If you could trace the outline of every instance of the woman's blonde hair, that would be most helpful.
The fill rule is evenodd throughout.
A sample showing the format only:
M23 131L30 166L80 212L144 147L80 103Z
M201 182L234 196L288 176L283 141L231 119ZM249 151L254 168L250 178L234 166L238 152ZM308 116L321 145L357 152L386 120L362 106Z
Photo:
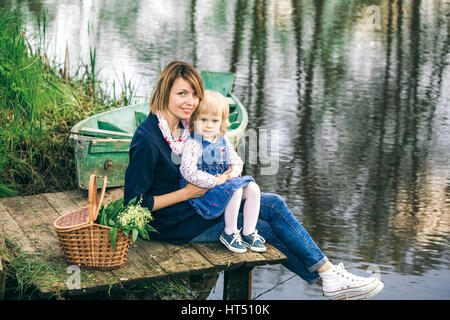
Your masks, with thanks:
M154 91L150 100L150 109L153 114L166 110L169 103L170 92L174 82L177 78L181 77L188 82L189 82L200 101L203 99L204 93L204 86L200 75L196 69L189 63L178 61L173 61L165 67L160 76Z
M200 102L198 107L191 116L190 121L191 124L190 129L191 133L194 132L194 123L199 119L202 114L206 114L216 116L221 116L222 120L220 131L223 136L224 136L230 123L229 122L229 106L227 101L225 97L220 93L215 91L209 90L205 90L203 98Z

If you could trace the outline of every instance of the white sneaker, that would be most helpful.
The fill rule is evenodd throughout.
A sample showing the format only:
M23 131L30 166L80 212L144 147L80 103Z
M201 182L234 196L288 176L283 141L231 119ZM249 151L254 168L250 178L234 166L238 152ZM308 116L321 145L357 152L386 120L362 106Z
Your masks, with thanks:
M345 270L344 264L340 263L339 265L335 265L329 270L320 274L323 281L323 295L328 298L334 300L351 300L368 299L376 295L383 289L384 285L381 281L374 277L369 277L367 278L354 275Z

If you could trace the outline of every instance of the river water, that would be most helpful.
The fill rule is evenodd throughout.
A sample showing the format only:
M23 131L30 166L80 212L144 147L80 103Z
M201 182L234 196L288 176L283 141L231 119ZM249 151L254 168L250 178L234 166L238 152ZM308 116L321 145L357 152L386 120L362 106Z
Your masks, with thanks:
M249 115L248 133L267 138L252 148L259 152L256 163L249 148L246 156L246 173L254 176L263 191L279 193L332 262L343 262L357 275L375 274L385 282L385 288L376 299L450 299L450 23L450 5L448 1L422 0L371 1L317 0L290 1L258 0L166 0L162 1L126 0L97 1L91 0L23 0L15 2L24 12L29 30L37 27L36 20L46 11L48 28L45 41L48 55L62 63L67 45L72 70L82 61L89 62L89 49L96 48L96 65L100 78L108 84L132 81L137 103L148 99L159 74L159 65L164 66L172 60L184 60L194 64L200 70L234 72L236 76L234 92L247 108ZM322 299L320 286L310 286L280 265L256 268L253 273L253 297L260 299ZM222 275L208 298L221 299ZM266 141L272 158L264 157L263 146Z

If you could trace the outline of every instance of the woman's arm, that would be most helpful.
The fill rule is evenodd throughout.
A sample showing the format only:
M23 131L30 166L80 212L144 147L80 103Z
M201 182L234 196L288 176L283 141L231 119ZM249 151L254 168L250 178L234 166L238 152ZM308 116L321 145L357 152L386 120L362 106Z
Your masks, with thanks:
M162 195L152 197L154 199L152 211L155 211L175 204L184 201L186 201L192 198L197 198L202 196L209 190L206 188L202 188L189 183L185 187L179 190L169 193Z
M151 138L148 132L138 129L133 138L131 143L129 152L130 160L125 173L124 196L124 203L125 205L131 200L136 197L142 196L142 206L148 207L150 210L153 206L153 197L147 194L149 189L153 182L154 173L154 169L159 158L159 155L155 147L151 142Z
M180 190L157 196L152 196L147 193L153 181L155 167L159 159L157 149L151 142L152 138L141 132L137 132L130 147L130 161L125 174L124 203L126 204L135 197L142 195L143 199L142 205L147 207L151 210L155 211L192 198L200 197L209 190L189 184Z

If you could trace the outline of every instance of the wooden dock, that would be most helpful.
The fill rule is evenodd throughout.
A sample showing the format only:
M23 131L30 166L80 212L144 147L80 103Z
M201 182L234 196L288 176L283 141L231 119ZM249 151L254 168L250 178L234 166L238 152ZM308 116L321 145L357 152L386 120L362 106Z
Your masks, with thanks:
M60 216L79 208L87 206L87 190L75 190L70 191L0 199L0 233L11 242L32 261L38 261L43 267L42 275L33 281L41 298L70 298L70 296L109 290L113 286L118 286L144 280L149 281L224 271L224 299L251 299L251 271L254 266L280 263L287 258L269 243L267 252L257 253L249 251L243 254L232 253L220 243L203 243L175 245L160 241L147 241L139 239L130 247L125 265L119 269L104 271L81 268L79 286L68 285L68 279L71 275L56 234L53 228L53 222ZM0 299L2 299L5 289L5 274L2 258L2 238L0 235ZM123 188L107 189L105 203L123 196Z

